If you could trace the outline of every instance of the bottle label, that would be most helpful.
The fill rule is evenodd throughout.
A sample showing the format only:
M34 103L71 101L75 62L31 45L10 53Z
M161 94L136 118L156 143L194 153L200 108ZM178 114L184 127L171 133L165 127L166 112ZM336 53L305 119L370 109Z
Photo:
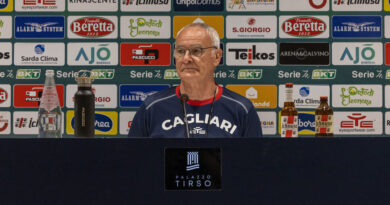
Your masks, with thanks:
M59 128L58 124L61 123L57 120L59 120L59 118L57 114L53 114L47 113L49 114L42 114L41 120L41 124L43 131L57 131Z
M298 137L298 116L281 116L281 137L288 138L294 137Z
M332 133L333 135L333 115L315 115L315 133L318 134L328 134Z
M47 109L45 110L50 111L54 109L58 106L60 106L57 91L55 86L45 86L43 91L42 96L40 100L40 108Z

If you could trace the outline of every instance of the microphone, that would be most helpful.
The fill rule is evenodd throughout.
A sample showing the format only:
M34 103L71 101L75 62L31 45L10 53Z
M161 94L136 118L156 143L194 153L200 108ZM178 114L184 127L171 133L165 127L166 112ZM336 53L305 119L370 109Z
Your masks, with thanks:
M187 94L181 94L180 96L181 106L182 104L182 109L184 116L185 130L187 139L188 138L190 138L189 126L187 116L186 105L185 107L186 102L190 99L189 98Z

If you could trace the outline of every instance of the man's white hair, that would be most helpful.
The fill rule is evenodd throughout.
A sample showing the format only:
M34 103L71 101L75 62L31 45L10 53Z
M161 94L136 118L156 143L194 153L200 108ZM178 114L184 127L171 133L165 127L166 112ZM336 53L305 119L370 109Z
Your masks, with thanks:
M213 46L217 47L219 50L220 46L220 41L218 32L212 27L207 24L199 22L195 23L192 23L185 26L177 33L177 36L179 36L182 31L188 28L193 27L199 27L204 28L207 32L212 42Z

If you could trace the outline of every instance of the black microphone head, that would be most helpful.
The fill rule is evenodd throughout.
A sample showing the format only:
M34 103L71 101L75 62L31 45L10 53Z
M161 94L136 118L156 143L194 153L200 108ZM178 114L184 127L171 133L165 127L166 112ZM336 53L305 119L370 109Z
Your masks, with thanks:
M180 100L186 102L190 99L189 98L187 94L181 94L180 96Z

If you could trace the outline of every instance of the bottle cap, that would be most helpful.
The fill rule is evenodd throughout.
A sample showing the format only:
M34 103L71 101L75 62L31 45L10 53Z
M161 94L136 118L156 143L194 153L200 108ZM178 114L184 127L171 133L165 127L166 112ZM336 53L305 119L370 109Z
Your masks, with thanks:
M293 87L293 83L285 83L285 86L288 87Z
M54 76L54 70L49 69L47 70L46 71L45 75L48 76Z
M79 87L91 87L91 84L93 80L94 80L92 76L92 72L88 70L81 70L77 72L76 71L76 75L75 79L78 84Z
M329 96L320 96L320 99L326 99L327 101L328 97Z

